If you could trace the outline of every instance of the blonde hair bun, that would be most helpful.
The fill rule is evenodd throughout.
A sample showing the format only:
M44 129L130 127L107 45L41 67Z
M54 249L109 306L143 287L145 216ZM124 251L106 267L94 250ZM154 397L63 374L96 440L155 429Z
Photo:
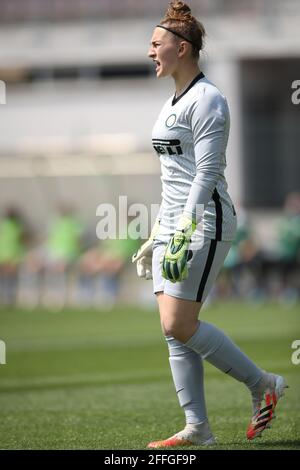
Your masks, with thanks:
M188 5L181 1L175 1L170 3L165 16L165 19L181 21L188 21L193 19L192 16L190 7Z

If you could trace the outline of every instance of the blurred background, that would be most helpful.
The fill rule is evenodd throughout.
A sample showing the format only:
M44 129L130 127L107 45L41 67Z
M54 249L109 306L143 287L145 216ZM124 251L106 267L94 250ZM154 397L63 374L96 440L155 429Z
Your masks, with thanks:
M174 393L167 354L150 281L139 281L130 259L142 240L99 240L95 233L101 218L100 204L111 204L116 208L118 225L119 198L128 205L161 203L160 164L151 146L151 129L164 102L174 93L171 79L157 80L147 53L152 32L166 10L168 0L0 0L0 421L1 449L141 449L151 440L172 434L182 427L183 416ZM211 424L221 449L299 449L299 353L295 340L299 338L300 176L300 0L190 0L193 13L203 22L207 31L206 49L201 56L201 69L227 96L231 112L231 131L227 154L229 190L238 213L238 234L201 317L223 329L261 367L284 376L290 387L279 406L275 428L250 445L246 441L245 432L251 410L247 388L205 363L207 405ZM122 231L133 217L124 217Z
M0 104L0 218L0 303L6 307L17 304L29 308L41 305L58 308L68 305L76 307L99 306L110 308L117 303L133 302L153 306L152 286L137 279L129 260L140 242L101 242L96 238L97 208L101 203L111 203L118 209L119 195L126 195L129 204L144 203L147 207L160 201L161 191L159 162L151 146L151 129L163 103L173 92L173 82L168 79L156 81L152 62L146 57L153 28L163 15L168 1L157 0L0 0L0 77L6 88L6 104ZM300 107L291 96L297 92L296 80L300 80L300 38L299 34L300 4L298 0L199 0L190 2L193 13L204 23L207 31L206 48L201 57L201 66L208 78L216 84L228 98L231 111L231 132L227 155L229 189L237 209L239 221L238 235L210 300L240 298L255 302L273 299L294 305L299 299L300 216Z

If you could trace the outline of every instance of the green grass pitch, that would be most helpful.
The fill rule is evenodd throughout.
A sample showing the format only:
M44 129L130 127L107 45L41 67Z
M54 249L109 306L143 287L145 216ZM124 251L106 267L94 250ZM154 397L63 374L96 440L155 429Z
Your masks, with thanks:
M0 432L2 449L144 449L149 441L168 437L183 427L183 413L178 404L169 369L167 349L160 331L158 312L134 307L116 307L112 312L67 310L57 313L41 310L33 312L18 310L0 311L0 339L6 342L6 365L0 365ZM290 387L277 407L277 417L271 429L264 432L262 438L247 442L245 433L251 412L250 397L244 385L221 373L209 364L205 364L205 383L208 412L213 431L219 440L216 449L300 449L300 365L291 364L292 342L300 337L300 306L286 309L277 305L266 305L256 309L241 303L224 304L218 303L201 312L201 317L226 331L251 358L263 368L284 375Z

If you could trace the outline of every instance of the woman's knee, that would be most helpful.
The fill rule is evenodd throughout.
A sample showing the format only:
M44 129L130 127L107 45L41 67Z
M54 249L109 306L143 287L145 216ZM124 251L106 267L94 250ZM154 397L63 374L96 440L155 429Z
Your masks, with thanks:
M182 318L182 316L178 316L175 311L167 310L163 309L160 313L162 330L165 336L171 336L177 339L178 334L180 334L180 332L186 325L186 319Z
M199 320L180 321L172 319L167 319L161 322L163 332L165 336L170 336L176 339L181 342L186 342L193 335L196 330L199 323Z
M181 326L176 322L169 319L165 320L164 319L161 323L163 332L165 336L169 336L173 337L177 339L178 334L180 334Z
M165 336L171 336L180 341L188 340L196 330L198 323L198 315L201 305L194 302L176 299L165 295L163 295L158 298L162 330Z

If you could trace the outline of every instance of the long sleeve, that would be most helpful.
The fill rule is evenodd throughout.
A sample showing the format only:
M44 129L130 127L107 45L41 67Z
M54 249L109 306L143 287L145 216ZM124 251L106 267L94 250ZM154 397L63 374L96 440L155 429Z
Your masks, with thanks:
M193 136L195 157L196 174L191 186L188 198L184 210L184 214L192 218L198 222L201 218L204 209L212 197L213 192L217 184L220 174L220 170L226 163L225 153L229 130L229 113L227 103L224 97L220 95L204 94L201 98L195 102L191 110L190 121Z

